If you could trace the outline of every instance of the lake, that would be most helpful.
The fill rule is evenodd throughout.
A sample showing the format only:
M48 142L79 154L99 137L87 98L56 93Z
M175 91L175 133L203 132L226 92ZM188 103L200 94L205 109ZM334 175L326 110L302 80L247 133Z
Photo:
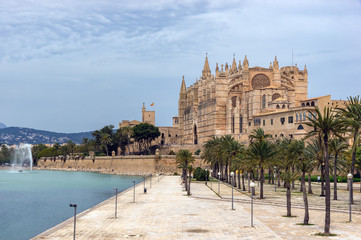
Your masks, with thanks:
M114 187L117 187L119 192L123 191L133 186L133 180L137 183L143 181L143 177L137 176L127 176L113 175L85 172L47 171L25 171L22 173L13 172L10 170L0 170L0 239L9 239L16 240L29 239L58 224L73 216L74 212L74 208L69 207L69 203L78 203L77 214L115 195Z

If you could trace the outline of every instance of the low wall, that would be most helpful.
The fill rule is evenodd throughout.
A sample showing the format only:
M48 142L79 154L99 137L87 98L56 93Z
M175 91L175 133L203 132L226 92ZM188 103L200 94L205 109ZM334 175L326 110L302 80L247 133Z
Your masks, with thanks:
M142 175L155 174L161 172L168 174L181 173L181 170L177 166L175 162L175 155L162 155L158 156L154 155L149 155L145 156L125 156L103 157L87 157L83 159L68 159L64 161L59 158L42 158L39 160L37 165L39 169L63 170L86 171L99 172L130 175ZM206 165L199 156L194 156L196 161L192 164L194 168L199 167L205 168Z

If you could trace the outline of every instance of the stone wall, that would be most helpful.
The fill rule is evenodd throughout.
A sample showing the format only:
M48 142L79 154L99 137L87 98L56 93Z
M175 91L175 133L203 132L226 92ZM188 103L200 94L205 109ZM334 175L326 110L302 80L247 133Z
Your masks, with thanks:
M155 174L161 172L168 174L181 173L181 170L177 168L175 161L175 155L162 155L158 156L154 155L148 155L146 156L125 156L103 157L87 157L83 159L73 159L61 160L61 158L41 158L37 164L39 169L87 171L120 174L133 175L142 175ZM199 167L205 168L206 165L199 156L194 156L196 161L192 164L194 168Z

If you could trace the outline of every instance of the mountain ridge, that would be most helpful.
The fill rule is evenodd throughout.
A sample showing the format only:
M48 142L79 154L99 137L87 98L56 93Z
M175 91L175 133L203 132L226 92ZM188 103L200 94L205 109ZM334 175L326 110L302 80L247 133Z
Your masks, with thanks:
M39 130L30 128L18 127L8 127L0 129L0 143L10 145L17 145L21 143L36 144L41 144L39 143L48 144L60 143L59 144L65 143L70 140L76 143L81 144L83 138L87 138L91 139L92 137L91 133L94 131L74 133L62 133L54 132L43 130Z

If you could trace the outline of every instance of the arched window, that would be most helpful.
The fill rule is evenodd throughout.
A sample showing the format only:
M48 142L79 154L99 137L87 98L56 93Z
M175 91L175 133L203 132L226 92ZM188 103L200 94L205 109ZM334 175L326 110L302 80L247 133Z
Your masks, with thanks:
M280 106L278 105L275 107L278 109L280 109Z
M300 106L305 107L305 103L301 103L303 104Z
M308 113L308 116L311 120L312 118L312 114L310 113Z
M263 110L266 106L266 97L264 94L262 97L262 108Z
M303 114L303 119L306 120L307 120L305 111Z
M298 121L298 112L296 115L296 121Z
M310 106L310 103L308 102L307 101L306 106Z
M284 133L283 135L281 132L280 137L284 137Z
M285 105L282 105L282 109L285 109Z
M297 130L301 130L305 128L301 125L299 125L297 129Z
M315 104L312 100L311 105L311 106L315 106Z

